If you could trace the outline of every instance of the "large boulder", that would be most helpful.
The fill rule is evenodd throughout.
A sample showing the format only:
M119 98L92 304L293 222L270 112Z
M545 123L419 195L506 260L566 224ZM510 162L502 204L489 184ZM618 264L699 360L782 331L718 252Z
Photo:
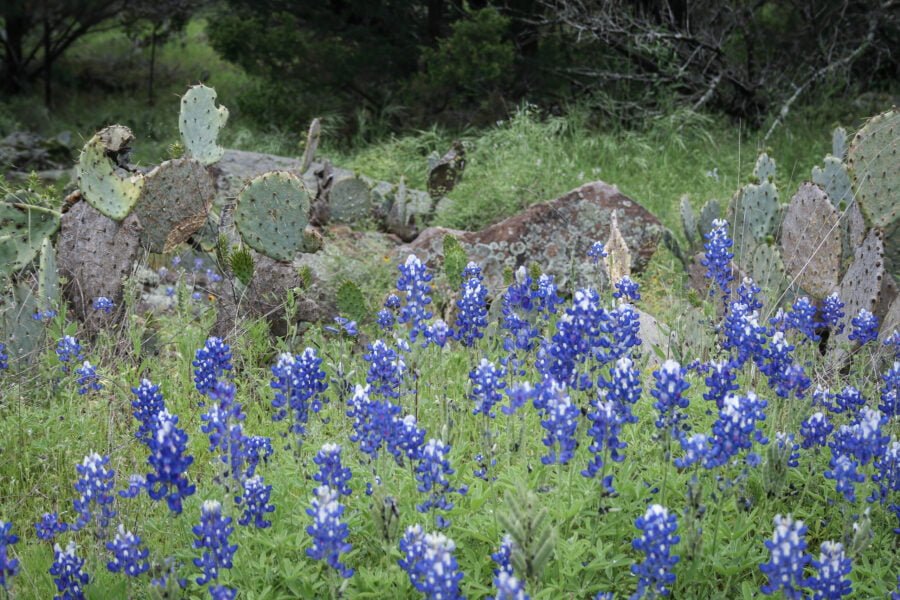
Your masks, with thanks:
M561 286L567 286L574 275L576 285L589 285L596 277L596 268L586 254L594 241L606 242L609 238L612 214L616 212L619 228L632 255L632 272L639 272L647 265L661 238L664 228L657 218L635 201L622 194L615 186L598 181L577 188L552 201L534 205L515 215L477 232L468 232L438 227L427 228L413 242L398 249L399 258L412 252L435 267L443 260L443 238L448 235L456 237L471 259L481 265L489 286L495 290L502 286L504 269L537 263L545 273L553 275Z

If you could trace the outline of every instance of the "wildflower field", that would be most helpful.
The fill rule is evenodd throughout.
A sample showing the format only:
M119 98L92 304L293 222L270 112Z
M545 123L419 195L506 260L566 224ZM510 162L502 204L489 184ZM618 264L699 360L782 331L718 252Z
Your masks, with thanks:
M513 273L505 290L487 290L478 264L465 266L451 324L434 315L433 286L447 286L448 272L433 273L414 255L396 267L396 290L377 300L381 310L358 323L339 316L332 325L270 339L264 322L250 322L233 341L206 337L216 307L188 290L193 271L180 264L169 308L161 316L153 351L128 329L103 331L89 344L62 314L37 314L49 341L39 361L17 372L0 353L0 452L0 596L10 598L655 598L753 598L764 594L796 598L898 598L900 521L900 335L876 341L877 324L870 313L847 315L837 294L815 306L804 297L777 313L761 303L760 290L749 278L730 288L732 245L728 222L716 220L704 243L710 295L704 299L709 350L702 356L667 355L639 339L640 284L626 276L609 287L599 275L605 248L598 241L583 260L598 263L597 282L586 281L567 299L538 267ZM820 339L843 328L851 330L848 368L830 369L820 353ZM117 309L106 298L97 298L96 311ZM501 308L488 313L488 296Z

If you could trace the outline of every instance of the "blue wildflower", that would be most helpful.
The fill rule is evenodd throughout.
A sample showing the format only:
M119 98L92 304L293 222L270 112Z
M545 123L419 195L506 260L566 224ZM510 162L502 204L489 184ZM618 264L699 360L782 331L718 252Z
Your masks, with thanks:
M712 447L708 435L701 433L696 433L689 437L682 436L679 441L685 455L674 460L674 465L680 469L686 468L700 461L706 460L712 451Z
M405 302L401 308L398 320L401 324L409 323L410 327L409 338L411 342L415 342L419 334L425 331L424 322L431 318L433 314L426 308L431 302L431 288L428 284L432 279L432 275L427 271L427 267L415 255L410 254L404 264L399 266L401 275L397 282L397 289L403 294Z
M402 357L382 340L378 340L368 345L368 353L363 356L369 364L366 380L372 387L371 393L388 398L399 398L400 390L406 371L406 366Z
M209 337L203 348L196 350L195 359L192 363L194 367L194 380L196 388L201 394L206 395L212 390L220 377L232 370L232 356L229 345L225 344L223 340L217 337Z
M505 378L507 372L501 367L497 367L486 359L482 358L478 366L469 373L469 378L473 385L470 397L475 403L472 413L474 415L482 414L494 418L493 406L502 400L502 391L506 386Z
M17 575L19 571L19 560L10 557L11 546L18 542L18 536L12 534L12 523L0 520L0 589L9 590L11 583L11 578Z
M470 347L479 339L483 338L483 330L487 324L487 308L486 304L487 290L484 286L480 268L476 263L470 262L464 274L467 278L463 283L460 291L462 296L456 303L457 308L456 329L454 337L465 346Z
M758 321L758 312L750 310L747 305L736 302L731 302L722 331L724 335L723 346L726 350L736 351L736 356L733 362L733 367L738 368L751 358L757 359L762 356L763 348L766 338L766 327L760 325Z
M855 489L855 484L865 482L865 476L857 471L859 463L847 455L833 455L829 463L829 470L825 471L824 475L826 479L833 479L836 483L836 491L842 494L847 502L854 503L856 500Z
M676 438L680 423L686 418L682 410L689 406L689 400L683 393L691 386L685 379L686 372L678 362L670 359L665 362L660 369L653 372L653 376L656 382L651 394L657 401L653 404L660 416L655 422L656 427L666 431Z
M276 506L269 504L272 486L265 484L261 476L256 475L247 479L244 483L242 496L239 504L243 505L243 513L238 522L243 526L247 526L252 522L256 528L267 528L271 526L271 522L265 519L265 515L274 511Z
M147 443L154 432L154 424L156 415L165 408L164 398L159 390L159 386L153 385L148 379L142 379L139 387L130 389L136 398L131 402L135 419L141 424L135 434L138 440Z
M632 348L639 348L642 342L640 335L640 316L631 304L623 303L608 313L612 338L607 357L601 353L600 357L604 360L615 360L632 354ZM639 351L635 356L639 356Z
M509 573L505 572L500 572L494 579L494 586L496 589L496 594L491 600L529 600L530 596L524 592L525 588L524 583Z
M277 410L272 417L272 421L281 421L290 416L287 435L292 435L295 448L301 447L310 410L317 413L321 410L322 403L327 400L323 394L327 388L326 373L320 368L323 361L313 348L306 348L302 354L294 356L288 353L280 353L276 365L270 368L273 375L270 387L276 391L271 405Z
M893 419L900 416L900 361L895 360L892 366L882 377L884 384L880 392L881 403L878 409L889 419Z
M676 581L672 569L680 558L671 554L672 548L680 541L680 537L675 534L677 530L677 520L675 515L669 513L668 509L658 504L650 505L644 515L636 519L635 525L642 533L640 537L633 540L632 545L634 549L643 552L646 556L643 563L631 565L631 572L639 577L637 592L631 596L632 600L643 598L649 590L650 597L670 595L669 587Z
M448 340L454 337L454 332L449 327L446 322L441 319L436 319L433 323L428 325L424 335L424 339L422 347L427 347L429 343L434 344L440 348L444 348Z
M53 541L58 534L68 531L69 526L61 518L57 512L52 513L44 513L39 521L34 524L37 537L42 540L47 541Z
M340 445L326 442L317 453L313 460L315 464L319 466L319 471L313 475L313 479L322 485L326 485L340 494L349 496L352 492L347 484L352 476L351 469L343 466L341 460L342 449Z
M853 412L857 411L866 404L866 400L857 388L848 385L840 392L834 395L835 402L833 412L838 413L842 413L846 411Z
M9 365L8 361L10 356L6 353L6 345L0 341L0 371L9 369Z
M616 291L612 294L614 298L625 298L632 302L636 302L642 298L639 292L640 285L634 281L627 275L621 278L615 284Z
M533 400L537 392L533 386L527 382L522 383L518 383L506 389L505 392L509 399L509 405L501 408L503 413L509 415L515 414L519 409Z
M229 537L233 531L232 518L222 515L222 506L218 501L208 500L201 505L201 512L200 523L192 528L195 538L192 546L196 549L202 549L201 558L193 558L194 565L202 569L203 573L197 580L198 585L205 585L210 582L218 582L219 573L220 569L231 569L233 557L237 549L237 545L230 545Z
M67 335L58 341L56 349L56 353L61 364L60 367L64 373L69 373L69 364L75 364L83 360L83 358L81 346L74 337Z
M592 244L587 254L592 260L593 264L597 264L601 258L604 258L608 256L603 243L599 241L592 242Z
M312 500L312 507L306 511L309 516L313 517L313 524L307 527L306 531L312 538L313 546L306 550L307 555L315 560L325 560L330 567L338 571L341 576L345 578L352 576L354 570L340 562L340 555L349 552L353 547L345 541L349 533L346 523L340 521L345 508L339 502L339 493L328 486L323 485L315 489L315 496Z
M90 581L89 575L82 570L86 561L77 556L75 542L71 540L64 551L58 544L54 546L54 561L49 570L54 579L59 595L54 596L54 600L84 600L83 586L87 585Z
M79 477L74 487L81 497L72 502L78 517L76 522L71 529L77 531L96 520L99 535L104 538L104 532L110 521L116 513L113 507L113 499L112 491L114 484L114 471L108 468L109 456L101 456L95 452L86 456L81 464L75 466Z
M842 543L831 541L824 541L820 548L820 555L818 560L812 559L812 565L816 570L816 575L810 578L808 582L810 587L814 590L813 600L838 600L852 593L852 583L848 576L852 569L851 559L847 556Z
M877 339L879 324L878 318L873 314L865 309L860 309L858 315L851 320L852 329L848 339L857 341L861 346Z
M641 396L642 390L640 378L640 371L634 367L634 361L628 357L620 357L610 373L610 377L608 381L602 376L598 378L598 386L606 389L607 399L614 403L615 408L618 418L624 423L637 423L637 418L633 413L631 407L635 405Z
M707 241L704 245L705 254L701 264L708 268L704 276L718 286L722 293L723 300L727 301L729 294L729 283L734 279L731 270L731 261L735 255L728 250L733 246L733 242L729 237L727 220L717 219L712 222L712 229L704 235ZM712 288L710 294L714 293Z
M147 486L146 477L139 475L133 473L129 478L128 485L125 489L118 491L119 498L132 499L138 496Z
M717 408L721 410L723 403L725 397L732 392L737 391L739 387L736 382L737 376L729 360L709 363L709 375L704 379L709 391L703 394L703 398L708 401L715 401Z
M723 400L723 407L719 412L719 416L712 428L711 447L704 459L704 467L711 468L724 465L742 450L750 450L754 441L762 445L768 441L758 427L766 417L764 412L767 402L759 398L751 391L745 395L741 396L730 394Z
M96 372L96 368L88 361L84 361L81 367L76 369L78 390L79 395L84 395L92 391L98 391L104 389Z
M441 533L425 534L419 525L409 527L400 542L400 549L404 556L398 562L407 573L414 588L431 600L465 600L458 587L463 575L458 569L458 564L453 554L456 548L454 542Z
M141 546L141 538L129 531L125 531L124 526L120 524L114 540L107 542L106 547L113 555L113 559L107 563L108 570L113 573L122 572L130 577L136 577L147 571L150 566L148 560L149 550Z
M101 311L107 314L111 313L115 306L112 300L104 296L100 296L95 299L93 305L93 309L96 311Z
M541 440L548 449L548 454L540 458L543 464L548 465L558 462L562 465L566 464L572 459L577 443L575 438L580 410L572 401L564 387L558 387L547 396L544 411L545 418L540 421L547 435Z
M387 309L380 309L376 316L376 324L385 332L392 331L395 323L395 318L393 313Z
M808 584L803 572L811 557L806 552L807 544L804 538L807 528L802 521L793 519L789 514L786 518L776 514L774 520L775 528L772 539L765 542L765 546L770 552L770 561L759 566L769 581L760 588L765 595L770 595L781 589L786 597L792 600L802 600L804 596L802 589Z
M875 459L874 464L875 470L871 480L877 485L877 489L866 499L870 502L878 501L884 504L891 495L900 492L900 442L894 439L890 444L885 446L884 452Z
M155 416L153 433L148 442L150 453L148 463L152 470L146 477L146 485L149 497L155 501L165 498L169 509L176 514L180 514L182 510L182 500L195 493L195 486L189 483L186 473L187 469L193 462L193 456L186 455L188 437L184 431L177 427L178 417L171 414L164 408Z
M350 409L346 415L352 418L354 432L350 437L351 441L359 443L361 451L376 459L383 444L389 448L393 446L397 429L396 421L400 411L400 407L395 405L388 400L373 400L370 395L370 386L364 387L357 385L353 396L348 402Z
M834 427L825 415L821 412L817 412L801 423L800 429L800 433L803 438L802 447L806 449L813 447L820 447L825 445Z
M558 294L558 288L552 275L541 274L538 279L537 285L537 289L532 290L532 299L538 312L542 314L545 319L549 319L551 315L557 312L556 306L565 302Z
M404 456L411 461L415 461L421 458L422 449L425 443L425 437L426 433L425 429L419 428L416 420L413 415L407 415L402 419L394 419L394 433L393 438L389 446L389 450L399 464L402 462L401 457Z
M435 520L438 528L444 528L450 525L449 520L437 511L449 511L455 506L449 497L453 492L464 496L468 490L465 486L458 488L451 484L447 477L455 473L447 457L451 447L436 439L430 439L423 449L421 455L421 459L417 465L415 477L418 482L418 492L430 494L424 502L415 506L419 512L426 513L433 510L435 514Z
M883 426L887 424L887 418L878 411L864 406L857 415L852 424L843 426L834 434L834 438L830 445L833 454L853 456L863 465L867 464L882 452L889 439L883 432Z
M810 301L808 297L804 296L794 301L791 311L787 313L784 323L785 330L794 330L799 332L807 339L814 342L820 341L820 337L815 331L824 325L815 319L817 309Z
M750 312L756 311L760 310L763 306L758 297L761 290L754 282L752 278L744 277L739 287L737 288L738 302L745 305Z
M621 431L622 421L613 401L601 397L593 400L591 404L593 410L587 414L591 424L588 433L592 440L588 450L594 455L585 469L581 472L584 477L593 478L605 467L607 455L612 461L619 462L625 459L618 451L625 447L625 443L620 441L618 437ZM607 492L611 494L615 491L611 484L613 476L603 476L601 483Z
M500 546L496 552L491 554L491 558L496 564L498 568L492 570L495 576L503 572L513 574L512 559L512 555L515 544L514 540L509 534L505 534L501 541Z
M829 327L834 335L840 334L844 329L843 319L845 314L842 310L845 305L841 300L837 293L833 293L824 299L820 307L820 312L821 318L825 326Z

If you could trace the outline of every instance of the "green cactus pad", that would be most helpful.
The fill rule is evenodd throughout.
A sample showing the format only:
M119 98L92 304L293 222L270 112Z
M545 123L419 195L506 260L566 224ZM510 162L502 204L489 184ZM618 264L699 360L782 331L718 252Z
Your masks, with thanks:
M181 100L181 110L179 120L179 129L186 149L189 155L205 165L209 165L219 160L224 153L224 148L218 145L217 141L220 130L224 127L228 119L229 113L226 107L222 106L216 107L216 101L217 95L214 89L201 84L190 87Z
M206 222L208 213L214 199L215 191L212 178L202 164L194 159L181 158L164 162L144 177L145 181L139 202L135 209L142 228L141 243L152 252L162 253L169 252L201 228Z
M814 298L822 299L837 289L841 260L841 230L838 225L839 215L823 190L814 184L804 183L793 197L788 207L781 229L781 244L785 267L790 278L795 281Z
M0 279L24 268L33 260L40 250L43 240L53 234L59 229L61 215L54 211L38 206L0 201Z
M328 202L329 212L329 222L345 224L363 224L370 216L372 204L372 196L370 192L370 187L366 182L352 174L344 176L335 176L330 189Z
M344 280L338 288L336 295L336 306L341 316L347 317L354 321L363 322L367 317L369 312L363 292L355 283L349 280Z
M717 199L709 199L701 209L697 225L699 229L699 233L702 241L705 234L712 230L713 226L713 221L721 217L721 208Z
M823 189L835 208L842 210L849 206L853 198L850 179L845 166L836 156L827 156L822 167L812 167L812 181Z
M846 155L847 149L847 131L842 127L836 127L832 133L832 150L831 155L839 160L843 161Z
M753 173L760 184L769 181L774 181L776 169L776 162L765 153L761 153L757 159Z
M698 230L697 216L693 208L687 195L682 195L680 202L680 212L683 229L687 240L690 244L694 244L697 240Z
M764 292L770 302L778 301L787 284L785 271L781 256L776 248L766 244L760 244L753 253L751 275L755 282Z
M303 248L306 242L304 230L307 224L310 201L309 194L299 179L288 172L269 172L250 180L239 193L234 214L234 222L245 243L262 254L276 260L288 261Z
M732 221L735 226L735 236L736 244L749 234L758 242L764 242L766 238L774 233L779 208L777 191L772 181L766 181L760 184L748 184L736 195L732 208Z
M59 276L56 259L56 253L53 244L49 238L45 238L41 246L38 275L38 304L41 311L46 311L59 308L60 303L60 293Z
M888 235L898 226L900 183L900 154L897 149L900 144L900 111L891 110L871 118L855 136L849 148L848 158L857 200L868 225L881 228Z
M78 167L78 184L84 199L101 213L119 222L127 216L138 201L144 181L140 175L132 175L120 176L116 171L116 167L106 153L121 151L124 139L130 139L131 133L126 127L115 125L98 132L85 145L80 156Z
M11 368L21 368L31 363L38 353L37 351L44 339L46 330L42 322L33 318L39 307L31 288L21 283L8 293L5 298L0 299L0 339L6 344Z
M873 313L880 298L883 280L886 275L885 270L883 234L877 229L872 228L861 245L856 248L855 258L841 281L839 295L845 305L843 311L848 321L857 315L860 309L865 309ZM845 327L844 331L834 339L837 346L849 342L849 327Z

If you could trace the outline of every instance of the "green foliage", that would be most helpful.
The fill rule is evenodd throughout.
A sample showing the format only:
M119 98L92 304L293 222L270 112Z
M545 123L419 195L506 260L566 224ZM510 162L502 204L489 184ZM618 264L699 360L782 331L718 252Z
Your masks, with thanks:
M252 279L255 267L254 261L251 252L245 248L241 248L234 251L230 254L229 261L230 268L235 278L245 286L249 286Z
M554 554L556 543L556 532L550 520L548 507L535 493L521 485L506 497L505 511L499 513L498 518L501 524L514 540L511 561L516 574L530 581L539 580L548 562Z
M364 294L360 287L350 280L345 280L339 285L336 296L336 306L340 315L361 323L369 318L369 311Z
M462 283L462 274L466 267L469 261L468 256L455 236L449 235L445 235L443 239L444 272L452 289L458 289Z
M55 211L37 206L12 202L0 201L0 280L25 267L35 258L40 250L44 239L56 232L60 225L61 214Z

